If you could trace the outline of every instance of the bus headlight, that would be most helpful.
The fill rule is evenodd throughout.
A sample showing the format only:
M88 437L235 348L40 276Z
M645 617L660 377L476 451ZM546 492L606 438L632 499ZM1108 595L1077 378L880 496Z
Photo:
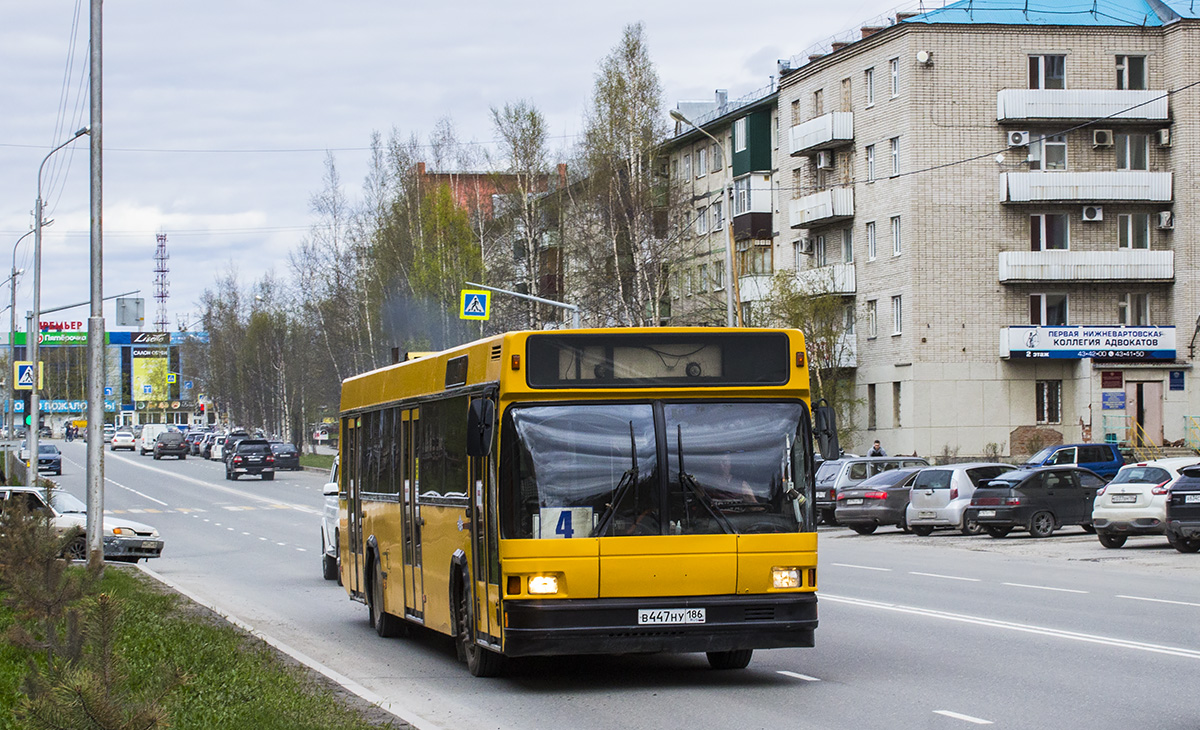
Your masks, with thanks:
M781 568L777 567L772 569L772 580L774 589L782 589L797 588L801 586L800 578L801 572L799 568Z
M528 581L528 592L532 595L549 595L558 593L558 580L557 576L551 575L543 576L531 576Z

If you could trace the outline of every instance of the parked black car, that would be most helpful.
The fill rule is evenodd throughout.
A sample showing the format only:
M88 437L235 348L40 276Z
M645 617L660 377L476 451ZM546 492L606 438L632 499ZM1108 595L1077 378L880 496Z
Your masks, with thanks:
M264 439L243 438L235 444L229 452L225 470L226 480L238 480L241 475L260 475L263 480L274 480L275 458L269 442Z
M1049 537L1057 528L1068 525L1081 525L1086 532L1094 532L1092 525L1092 508L1096 492L1106 484L1104 478L1086 468L1068 467L1021 468L1002 474L976 490L966 511L966 519L978 523L991 537L1002 538L1016 527L1026 527L1034 538Z
M273 441L270 446L275 457L275 466L277 470L298 470L301 468L299 459L300 453L296 446L290 443L285 442Z
M186 459L190 448L183 433L176 431L165 431L156 437L153 447L153 459L158 460L165 456L174 456L181 460Z
M1166 506L1166 535L1169 543L1178 551L1184 553L1194 553L1200 551L1200 466L1183 467L1177 480L1171 484Z
M911 486L920 468L903 468L882 472L853 486L844 488L837 493L835 515L837 524L848 526L861 535L872 534L880 525L896 525L907 532L906 514Z
M221 449L222 459L227 465L235 452L237 443L243 440L252 438L249 434L244 431L234 431L227 435Z

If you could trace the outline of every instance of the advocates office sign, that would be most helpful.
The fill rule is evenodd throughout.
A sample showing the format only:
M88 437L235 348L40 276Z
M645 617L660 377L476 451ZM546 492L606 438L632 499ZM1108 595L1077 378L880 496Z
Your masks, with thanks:
M1008 327L1001 331L1001 358L1014 358L1085 359L1089 358L1127 360L1174 360L1176 356L1176 327L1087 326L1045 327L1029 326L1025 327Z

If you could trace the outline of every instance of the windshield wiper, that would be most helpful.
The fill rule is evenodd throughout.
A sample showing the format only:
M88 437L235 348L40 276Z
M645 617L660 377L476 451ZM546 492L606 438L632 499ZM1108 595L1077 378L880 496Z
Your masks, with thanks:
M633 422L629 421L631 449L631 467L624 472L615 490L613 499L607 507L590 536L595 537L602 535L606 532L621 502L636 483L639 476L638 457Z
M713 503L711 499L690 474L687 474L684 468L684 462L681 425L677 423L677 447L679 479L680 483L687 486L698 499L700 503L721 526L726 533L737 534L728 520Z

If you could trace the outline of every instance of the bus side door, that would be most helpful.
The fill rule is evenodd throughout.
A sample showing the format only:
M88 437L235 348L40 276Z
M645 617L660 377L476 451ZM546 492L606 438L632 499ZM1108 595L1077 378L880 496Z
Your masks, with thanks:
M350 595L362 597L364 584L362 579L363 563L363 543L362 530L363 508L360 491L362 467L359 461L362 447L361 422L359 417L344 418L342 440L344 456L339 468L344 482L342 486L347 495L347 551L348 563L343 579Z
M418 429L420 424L419 407L401 411L402 468L403 542L403 560L405 605L408 616L424 621L424 600L421 540L421 518L418 497L420 490L419 484Z
M494 450L487 457L470 457L470 491L469 522L472 534L472 554L470 562L473 613L477 635L482 639L498 647L501 642L501 632L499 620L500 580L496 515L496 479L497 455Z

